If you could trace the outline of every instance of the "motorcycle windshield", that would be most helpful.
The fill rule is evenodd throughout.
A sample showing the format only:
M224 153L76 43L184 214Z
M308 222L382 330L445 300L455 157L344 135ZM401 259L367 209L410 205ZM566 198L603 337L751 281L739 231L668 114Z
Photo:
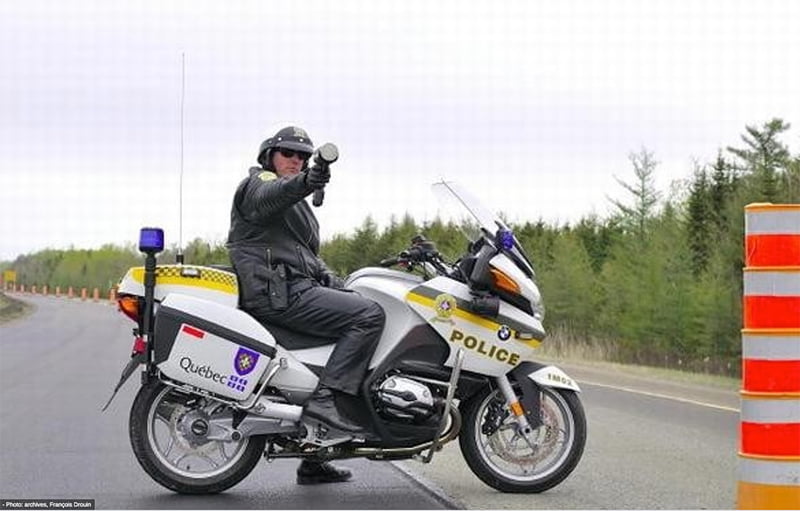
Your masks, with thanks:
M511 230L500 217L486 206L459 183L450 181L442 181L432 185L432 189L443 211L449 214L451 220L460 226L462 232L471 242L475 242L482 237L487 237L497 248L501 247L509 253L517 265L529 276L533 276L534 272L530 261L518 240L513 235ZM511 233L511 242L496 239L498 234L502 230Z

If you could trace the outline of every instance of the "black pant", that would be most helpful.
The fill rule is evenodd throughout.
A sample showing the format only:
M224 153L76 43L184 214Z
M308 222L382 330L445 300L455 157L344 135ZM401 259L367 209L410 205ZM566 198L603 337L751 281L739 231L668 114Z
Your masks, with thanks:
M283 311L250 311L260 321L277 324L288 329L316 336L339 339L327 363L320 383L334 389L353 395L357 395L372 356L376 348L385 323L385 315L383 309L377 303L354 292L333 289L316 285L297 293L293 293L291 285L289 307Z

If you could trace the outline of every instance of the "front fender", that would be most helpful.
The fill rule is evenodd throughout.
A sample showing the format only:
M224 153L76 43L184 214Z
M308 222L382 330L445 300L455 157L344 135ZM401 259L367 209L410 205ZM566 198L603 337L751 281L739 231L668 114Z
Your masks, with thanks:
M551 365L546 365L535 362L525 361L513 369L510 373L518 382L523 378L527 378L531 380L540 387L558 388L581 392L580 388L574 380L558 367Z

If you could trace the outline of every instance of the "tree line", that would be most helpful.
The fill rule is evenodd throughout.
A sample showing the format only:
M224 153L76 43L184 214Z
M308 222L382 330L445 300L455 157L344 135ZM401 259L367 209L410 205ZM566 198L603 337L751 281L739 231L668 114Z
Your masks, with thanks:
M678 191L665 196L654 186L658 165L657 156L645 148L630 154L631 177L618 180L627 197L613 202L614 212L603 219L593 214L571 224L554 225L541 220L510 223L515 235L531 257L546 306L545 326L558 342L580 343L602 348L603 356L610 360L695 369L739 376L744 220L744 206L751 202L800 203L800 155L792 154L783 140L791 126L779 118L757 126L747 126L738 145L719 149L714 161L696 163L692 174ZM322 245L321 254L330 267L342 275L373 264L406 248L417 233L435 241L441 253L452 262L467 248L457 225L437 219L421 224L408 214L381 229L370 216L353 233L336 235ZM15 268L19 283L110 288L129 267L142 264L134 246L123 247L108 245L98 250L48 250L18 257L15 261L0 263L0 269ZM195 239L183 250L188 264L230 264L224 244ZM160 257L162 262L174 262L175 248Z

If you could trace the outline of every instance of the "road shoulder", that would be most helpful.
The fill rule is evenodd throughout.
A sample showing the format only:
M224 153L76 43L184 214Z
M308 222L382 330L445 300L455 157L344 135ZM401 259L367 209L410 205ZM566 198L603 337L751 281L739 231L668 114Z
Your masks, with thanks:
M34 310L34 306L30 304L9 296L7 294L0 292L0 325L5 324L12 321L26 316Z

